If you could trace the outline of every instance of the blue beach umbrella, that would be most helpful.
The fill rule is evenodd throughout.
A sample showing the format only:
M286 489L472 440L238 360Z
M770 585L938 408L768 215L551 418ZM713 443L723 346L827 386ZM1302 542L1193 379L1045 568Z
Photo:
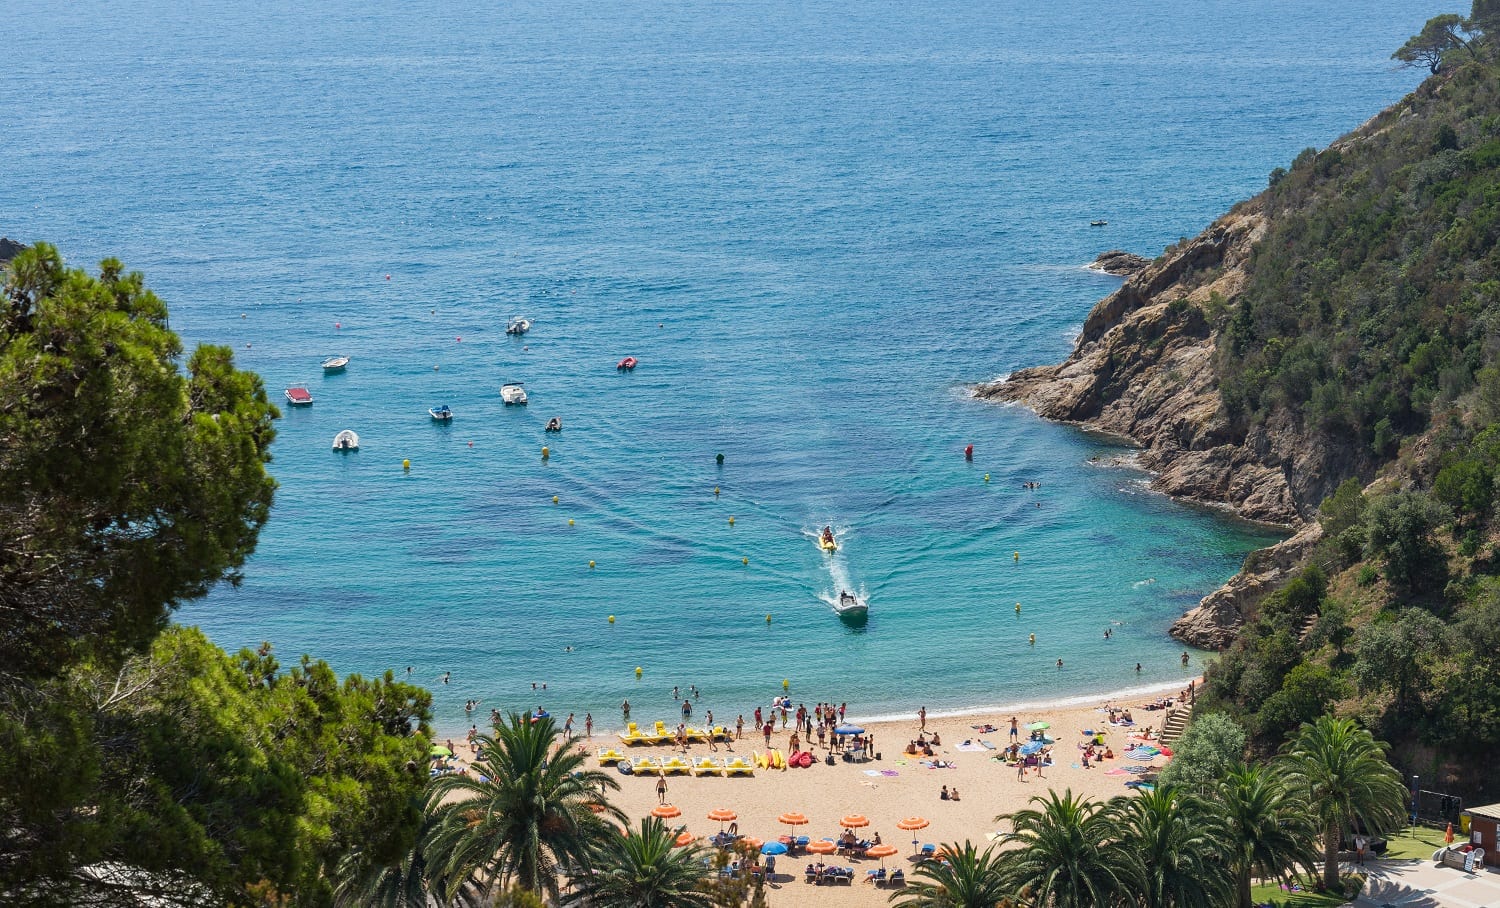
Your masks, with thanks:
M1031 741L1022 745L1018 752L1023 755L1031 755L1036 753L1042 749L1044 745L1040 742L1035 741Z
M774 856L785 855L788 851L787 846L780 842L766 842L761 849L761 854Z
M861 735L866 731L860 727L848 724L844 724L835 728L834 733L837 735Z

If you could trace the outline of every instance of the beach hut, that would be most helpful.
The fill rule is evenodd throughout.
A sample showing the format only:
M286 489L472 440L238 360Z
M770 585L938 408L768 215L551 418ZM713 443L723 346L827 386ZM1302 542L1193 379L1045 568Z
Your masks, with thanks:
M1500 846L1500 813L1500 803L1486 806L1470 808L1466 811L1469 815L1469 839L1472 844L1484 849L1487 856L1494 855Z

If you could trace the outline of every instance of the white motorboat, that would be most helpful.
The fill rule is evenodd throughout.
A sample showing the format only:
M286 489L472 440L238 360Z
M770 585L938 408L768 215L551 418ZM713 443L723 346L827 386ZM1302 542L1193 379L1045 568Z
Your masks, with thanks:
M453 411L445 404L437 407L431 408L428 411L432 419L438 421L450 421L453 417Z
M521 382L505 383L501 389L501 396L505 405L526 405L528 401L527 394Z
M359 447L359 437L354 431L346 429L338 433L333 440L332 449L336 451L356 451Z
M532 321L524 317L518 316L511 319L508 323L506 329L506 334L511 335L524 335L532 328Z
M840 592L834 607L835 612L841 616L854 617L860 617L868 614L868 603L866 599L846 590Z
M311 405L314 401L313 397L304 385L294 385L284 389L284 394L289 403L294 406L304 406Z
M350 361L349 356L335 356L327 359L322 362L321 367L325 373L341 372L346 368Z

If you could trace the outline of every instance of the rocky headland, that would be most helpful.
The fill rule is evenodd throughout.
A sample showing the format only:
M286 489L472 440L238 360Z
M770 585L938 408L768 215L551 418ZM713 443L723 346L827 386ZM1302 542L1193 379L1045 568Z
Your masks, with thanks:
M1245 264L1266 228L1267 217L1254 199L1239 206L1195 238L1167 250L1161 257L1133 270L1122 286L1097 304L1085 320L1073 353L1063 363L1022 369L1002 381L977 387L980 398L1023 403L1045 418L1132 439L1141 449L1137 463L1152 473L1151 487L1177 498L1223 507L1246 519L1287 527L1294 534L1280 545L1252 554L1241 573L1173 625L1172 635L1194 645L1216 649L1228 643L1258 601L1286 579L1319 536L1312 516L1318 504L1346 474L1335 453L1307 440L1297 424L1275 420L1245 429L1233 425L1222 413L1215 368L1216 317L1246 284ZM1095 267L1133 267L1125 253L1102 255Z

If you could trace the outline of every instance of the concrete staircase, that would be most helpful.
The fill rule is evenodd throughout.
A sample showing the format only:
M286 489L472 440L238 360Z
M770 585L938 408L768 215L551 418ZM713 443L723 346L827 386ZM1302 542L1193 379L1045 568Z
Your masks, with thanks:
M1186 729L1191 719L1194 704L1190 702L1175 706L1170 710L1162 728L1160 739L1162 746L1170 746L1178 740Z

